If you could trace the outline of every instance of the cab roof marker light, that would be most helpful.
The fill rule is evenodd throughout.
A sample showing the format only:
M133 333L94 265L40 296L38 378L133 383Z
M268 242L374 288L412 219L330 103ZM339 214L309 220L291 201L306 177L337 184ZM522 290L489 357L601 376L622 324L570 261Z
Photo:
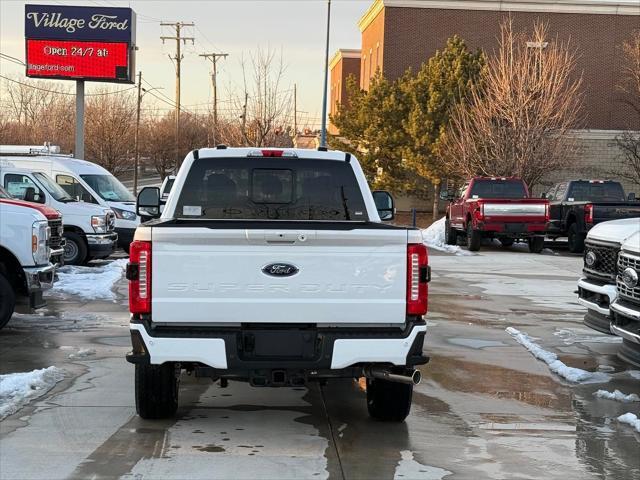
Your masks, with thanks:
M253 150L248 153L246 157L288 157L297 158L296 152L290 151L279 150L265 149L260 150Z

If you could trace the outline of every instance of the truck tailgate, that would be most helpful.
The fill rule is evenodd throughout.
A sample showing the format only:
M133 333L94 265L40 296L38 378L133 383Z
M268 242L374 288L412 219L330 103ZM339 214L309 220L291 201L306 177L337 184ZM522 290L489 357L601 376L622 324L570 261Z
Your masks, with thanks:
M178 324L237 324L242 322L279 323L359 324L396 324L405 322L406 296L406 269L407 231L403 229L304 230L213 229L201 227L165 227L152 229L152 313L154 322ZM269 275L262 270L273 264L285 264L299 270L291 276Z
M487 221L495 220L502 221L513 221L544 222L546 218L547 201L536 199L483 199L479 201L482 206L484 216Z
M629 218L640 217L640 202L622 202L618 203L593 203L593 212L594 224L610 220Z

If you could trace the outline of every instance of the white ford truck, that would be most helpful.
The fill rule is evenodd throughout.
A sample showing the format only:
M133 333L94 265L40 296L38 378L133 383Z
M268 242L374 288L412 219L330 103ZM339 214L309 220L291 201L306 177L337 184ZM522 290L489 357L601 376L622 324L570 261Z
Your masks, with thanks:
M336 378L366 378L368 411L373 418L402 422L409 413L414 385L421 379L416 366L428 363L423 351L430 270L420 231L381 223L394 217L393 201L387 192L370 192L360 165L350 153L323 150L227 148L222 146L191 151L181 167L161 216L159 188L145 187L138 196L137 213L143 217L159 217L137 227L126 274L129 281L132 350L126 358L135 365L135 392L137 412L142 418L161 418L173 415L177 409L179 376L182 370L217 380L225 387L229 379L249 382L253 386L300 386L309 381Z
M618 356L637 367L640 367L640 231L628 238L622 244L618 259L616 283L617 287L617 299L611 306L612 315L611 332L623 339L623 343L618 352Z
M629 218L600 223L590 229L584 242L583 269L583 275L578 284L578 302L588 309L584 317L584 324L602 333L610 334L610 327L611 319L610 306L617 298L616 281L618 256L620 252L621 244L628 238L640 231L640 218Z

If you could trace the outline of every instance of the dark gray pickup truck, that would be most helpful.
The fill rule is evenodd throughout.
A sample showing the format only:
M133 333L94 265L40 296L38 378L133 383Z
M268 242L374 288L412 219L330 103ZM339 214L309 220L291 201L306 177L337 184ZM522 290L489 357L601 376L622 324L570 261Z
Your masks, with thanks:
M640 202L636 200L635 194L631 193L626 197L623 187L619 182L606 180L575 180L555 184L546 195L549 201L550 219L547 228L547 234L549 238L568 237L568 249L574 253L581 253L584 249L584 241L588 230L597 224L606 221L627 218L640 217Z

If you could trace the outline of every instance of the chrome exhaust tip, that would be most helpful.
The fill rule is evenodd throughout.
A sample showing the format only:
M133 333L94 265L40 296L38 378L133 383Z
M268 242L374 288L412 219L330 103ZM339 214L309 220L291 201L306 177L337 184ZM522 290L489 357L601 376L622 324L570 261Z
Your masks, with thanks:
M363 375L367 378L373 378L413 385L418 385L422 379L422 375L420 371L416 369L408 371L406 374L400 374L392 373L387 369L376 367L363 367Z

